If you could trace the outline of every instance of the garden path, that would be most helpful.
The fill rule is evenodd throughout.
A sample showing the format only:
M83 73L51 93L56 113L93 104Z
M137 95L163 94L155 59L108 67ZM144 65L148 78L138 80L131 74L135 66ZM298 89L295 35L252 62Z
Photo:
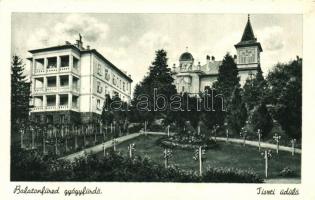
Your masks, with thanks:
M64 160L73 161L77 158L83 157L87 154L94 154L103 151L103 148L109 148L113 146L113 140L111 140L104 143L96 145L97 146L90 147L75 153L59 158L60 159ZM116 145L129 140L137 137L145 133L143 132L139 132L141 133L135 133L116 138ZM263 142L261 142L261 143L261 148L277 149L277 145ZM234 143L238 143L243 144L243 139L229 138L228 141ZM254 146L258 147L258 141L251 141L247 140L245 141L246 145ZM280 145L278 150L291 152L292 151L291 147L283 146ZM146 132L146 134L155 135L166 135L166 133L164 132ZM219 141L226 141L226 138L222 137L215 138ZM295 149L295 153L301 154L301 149ZM171 136L175 133L170 133Z

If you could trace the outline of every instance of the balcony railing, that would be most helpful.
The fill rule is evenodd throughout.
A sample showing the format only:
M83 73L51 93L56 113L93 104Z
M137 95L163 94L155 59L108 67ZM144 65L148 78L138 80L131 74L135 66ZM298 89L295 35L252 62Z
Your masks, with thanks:
M43 68L39 69L35 69L35 74L41 74L45 73L45 69Z
M53 87L47 87L46 90L48 92L53 92L57 91L57 87L55 86Z
M61 86L59 87L59 91L68 91L69 89L69 85L65 86Z
M57 107L54 105L49 105L51 106L46 106L46 110L56 110Z
M51 68L47 68L46 73L56 73L58 72L58 68L57 67L53 67ZM60 67L59 72L63 73L66 72L70 72L70 68L71 67L68 66L64 67ZM43 68L39 68L41 69L35 69L34 72L36 74L45 74L45 69ZM78 68L74 68L74 66L71 70L74 73L79 74L79 70Z
M59 105L59 110L68 110L68 105Z
M42 106L34 106L32 109L32 111L43 111L44 109L44 107Z
M71 69L70 68L69 66L64 66L66 67L60 67L60 72L67 72Z
M54 68L47 68L47 73L57 72L57 67L52 67Z
M50 105L45 107L43 106L37 106L33 107L31 111L34 112L53 111L66 110L70 110L70 107L67 105L60 105L58 106L54 105ZM72 105L71 110L78 111L79 109L80 108L76 105Z
M34 93L39 93L44 92L44 88L42 87L37 87L39 88L34 88Z

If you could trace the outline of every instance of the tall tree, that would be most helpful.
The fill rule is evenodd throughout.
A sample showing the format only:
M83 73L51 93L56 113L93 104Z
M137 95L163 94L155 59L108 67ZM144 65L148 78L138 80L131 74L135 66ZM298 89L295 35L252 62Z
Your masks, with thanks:
M297 59L287 64L279 64L269 73L267 78L269 87L269 91L267 95L268 99L268 103L270 103L273 109L272 115L280 124L282 128L286 133L289 137L299 139L301 138L302 114L302 59L297 56Z
M229 100L235 87L240 87L238 73L237 66L235 62L234 63L234 58L228 53L227 53L224 58L221 65L219 67L219 74L217 80L213 85L216 90L221 94L223 95L226 100Z
M256 132L259 128L261 131L262 137L267 137L271 130L273 126L273 121L267 109L266 104L262 102L259 106L255 107L251 120L251 122L253 125L253 131L255 131Z
M167 64L167 52L162 49L156 51L156 55L155 59L149 69L148 75L141 81L139 85L137 85L134 94L134 98L132 102L134 108L138 106L140 102L147 98L148 102L147 110L141 110L140 112L138 108L134 110L138 112L138 114L141 120L147 120L152 121L154 118L161 117L165 118L166 115L171 114L167 106L163 111L159 110L160 107L161 109L164 105L168 106L167 101L168 103L172 95L176 94L176 89L173 83L174 79L172 78L171 71ZM165 102L163 97L157 99L157 95L165 97L167 102ZM146 97L143 96L146 95Z
M243 88L243 101L245 102L248 109L248 110L252 110L255 106L261 105L259 104L264 100L267 84L263 76L263 74L261 68L259 67L257 72L255 76L251 75L250 76L246 81L246 82Z
M24 70L25 66L22 59L19 56L15 55L12 57L11 68L11 132L11 138L15 141L18 137L18 132L22 125L27 123L29 119L30 101L31 98L30 93L30 84L31 83L26 80L26 76L24 74Z
M238 134L243 126L245 125L246 120L248 116L247 114L247 110L244 102L242 102L241 91L241 89L237 87L236 86L232 94L231 101L229 104L227 114L226 120L228 123L229 128L231 129L233 133Z
M105 101L103 105L101 116L101 119L103 123L108 125L112 123L114 119L114 115L111 107L111 103L113 102L109 94L106 94L105 97Z

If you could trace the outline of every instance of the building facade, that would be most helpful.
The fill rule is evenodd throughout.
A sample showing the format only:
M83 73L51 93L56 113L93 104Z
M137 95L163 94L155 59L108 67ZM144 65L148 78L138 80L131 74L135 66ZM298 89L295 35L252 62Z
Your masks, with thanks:
M130 102L131 96L131 85L132 81L131 77L114 65L96 50L89 47L84 48L82 40L80 35L80 39L74 45L68 42L64 45L32 50L28 51L33 55L29 58L31 65L31 76L32 84L31 91L33 107L31 111L31 116L35 121L47 123L87 123L99 119L105 99L105 95L108 94L112 97L118 95L124 102Z
M173 76L178 93L192 93L197 94L204 91L206 87L211 87L212 85L217 79L219 72L219 68L223 61L216 61L214 56L206 56L206 64L201 65L199 61L196 65L192 54L187 51L180 55L179 62L179 66L173 65ZM251 76L255 75L260 67L260 54L262 51L261 43L257 42L257 39L254 35L249 16L248 15L248 20L246 25L240 42L234 45L238 54L233 56L238 69L238 74L240 78L240 83L242 87L245 83L247 78Z

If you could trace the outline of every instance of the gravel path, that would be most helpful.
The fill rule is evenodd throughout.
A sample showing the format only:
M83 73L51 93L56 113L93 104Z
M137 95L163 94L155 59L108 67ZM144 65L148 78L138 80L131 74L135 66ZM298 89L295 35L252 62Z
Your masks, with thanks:
M275 144L273 144L262 142L261 143L260 142L261 148L277 149L277 145ZM243 139L228 138L228 142L243 144ZM259 145L258 141L253 141L245 140L245 144L248 145L258 147ZM292 152L292 148L291 147L283 146L280 145L279 148L280 151L283 151ZM217 137L216 139L219 141L226 141L226 138L224 137ZM295 148L295 153L301 154L301 149L299 149Z
M58 159L73 161L77 158L83 157L86 153L91 154L97 153L103 151L103 148L109 148L113 146L112 140L111 140L104 143L88 148L72 154L60 158ZM116 145L129 140L137 137L145 133L141 132L139 133L135 133L124 136L117 138L116 139ZM277 145L263 142L261 142L261 143L261 148L277 149ZM229 138L228 140L229 142L243 144L243 140L241 139ZM258 145L259 145L257 141L251 141L245 140L246 145L254 146L258 147ZM292 151L291 147L281 146L280 145L278 150L291 152ZM166 133L164 132L146 132L146 134L155 135L166 135ZM219 141L226 141L226 138L222 137L215 138ZM295 153L301 154L301 149L295 149ZM268 179L265 181L271 181L272 183L272 179ZM171 136L175 133L170 133Z

